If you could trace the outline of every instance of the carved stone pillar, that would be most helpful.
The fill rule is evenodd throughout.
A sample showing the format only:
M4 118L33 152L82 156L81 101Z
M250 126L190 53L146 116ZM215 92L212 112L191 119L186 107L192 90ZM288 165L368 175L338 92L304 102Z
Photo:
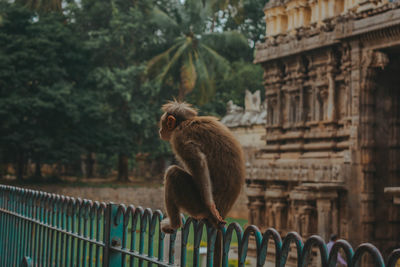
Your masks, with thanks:
M302 186L297 186L294 190L290 192L291 208L290 217L290 228L296 231L304 238L306 238L312 234L317 232L316 221L316 210L315 195L313 191L306 187Z
M338 200L337 186L334 185L330 188L323 185L318 191L316 195L317 199L318 224L318 234L322 237L327 241L328 241L331 234L339 234L339 220L338 215L339 213L337 204Z
M288 194L286 190L285 186L279 185L272 185L266 190L265 195L265 199L267 203L267 211L266 213L268 217L266 221L270 222L266 227L275 227L278 231L282 231L287 230L287 222L288 204L286 199Z
M374 117L375 100L374 91L376 87L374 81L379 67L382 68L389 62L387 56L381 52L370 50L363 51L363 57L360 65L363 66L362 75L360 106L360 118L361 140L360 139L361 153L362 179L361 192L361 222L363 226L363 239L368 240L372 240L374 236L375 213L374 208L375 197L374 190L374 180L376 171L374 159L374 149L375 145L374 134L374 129L375 115Z
M327 71L328 89L327 110L327 120L331 122L332 122L336 119L335 117L336 111L336 107L335 98L336 100L335 91L336 91L335 84L335 68L336 62L333 51L332 51L330 52L329 53L329 57Z
M259 226L261 229L265 224L265 220L264 222L265 214L265 207L264 194L265 186L261 184L255 183L251 183L247 186L246 191L249 200L248 204L249 210L249 223L252 224Z

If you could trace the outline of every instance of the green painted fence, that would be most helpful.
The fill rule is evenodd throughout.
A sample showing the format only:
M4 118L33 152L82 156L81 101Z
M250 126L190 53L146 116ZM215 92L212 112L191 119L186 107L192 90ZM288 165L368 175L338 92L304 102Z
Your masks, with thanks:
M159 224L163 217L161 212L129 205L106 203L70 197L4 185L0 185L0 267L21 266L157 266L200 266L200 246L204 228L207 239L207 266L212 266L213 253L216 234L215 229L205 227L203 223L190 218L185 221L182 230L180 262L176 264L174 260L176 234L171 236L167 245L164 239L166 235L160 232ZM337 254L341 248L344 252L349 267L358 266L364 254L370 254L376 267L394 267L400 257L400 249L394 250L388 258L386 265L379 250L369 243L361 244L355 251L347 241L341 239L335 243L329 254L325 243L320 236L312 236L303 243L302 238L295 232L288 233L283 240L275 229L270 228L262 234L256 226L249 226L244 230L236 223L232 223L227 227L222 228L223 238L223 266L228 267L228 255L233 235L237 237L238 249L237 266L245 266L250 236L253 236L256 247L256 267L265 266L268 245L273 244L275 253L275 267L285 267L291 245L297 249L298 267L306 266L312 250L319 249L320 262L322 266L336 267ZM191 224L194 235L192 261L187 263L188 241ZM168 255L164 255L164 246L168 246Z

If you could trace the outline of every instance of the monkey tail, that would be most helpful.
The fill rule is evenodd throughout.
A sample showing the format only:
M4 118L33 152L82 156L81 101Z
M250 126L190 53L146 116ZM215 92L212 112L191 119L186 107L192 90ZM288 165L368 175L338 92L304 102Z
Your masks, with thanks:
M217 232L215 244L214 256L213 263L213 267L221 267L222 265L222 231L219 229Z

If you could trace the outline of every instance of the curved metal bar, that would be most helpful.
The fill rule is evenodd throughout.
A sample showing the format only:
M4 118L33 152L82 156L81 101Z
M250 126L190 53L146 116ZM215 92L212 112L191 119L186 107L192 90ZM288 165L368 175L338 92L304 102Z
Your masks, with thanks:
M303 242L301 236L296 232L289 232L286 236L283 241L282 248L280 255L280 267L284 267L286 263L289 251L290 251L290 245L292 242L295 243L297 251L297 258L300 259L302 254L303 246ZM297 266L301 267L299 261Z
M260 231L258 227L254 225L249 225L245 230L243 234L242 242L240 243L239 244L239 261L238 266L244 266L246 257L247 257L248 244L251 233L255 236L255 240L256 244L257 254L259 253L261 244L262 236Z
M191 217L189 217L186 221L181 229L181 261L180 265L182 266L186 266L186 262L187 246L188 238L190 230L190 226L192 223L194 231L198 228L197 227L198 221Z
M261 243L260 248L257 254L257 267L265 266L264 265L265 263L268 250L268 244L270 239L274 240L275 248L275 266L279 266L280 257L280 252L282 248L282 240L278 231L273 228L268 228L263 235Z
M126 208L126 210L124 216L124 225L128 225L129 223L129 219L133 217L135 213L136 208L135 207L134 205L128 205Z
M113 222L115 226L119 225L120 223L124 221L124 216L126 213L126 206L123 204L119 204L117 210L117 211L114 218L113 217ZM122 216L122 221L121 219Z
M302 254L299 260L299 266L308 266L308 259L311 254L311 251L314 246L318 246L320 252L321 262L322 266L327 266L328 258L327 246L326 246L325 242L320 236L316 235L313 235L307 239L304 245L303 249Z
M242 242L243 234L243 230L239 224L235 222L229 224L227 228L225 226L222 230L222 238L223 242L222 247L222 266L228 266L228 259L229 251L233 234L234 230L238 241L238 245L239 247ZM239 254L238 256L238 262L239 260Z
M335 267L337 264L337 260L339 252L339 249L343 249L346 255L346 260L347 266L350 266L351 261L354 255L354 252L352 247L347 241L343 240L340 240L336 241L334 245L333 245L329 254L328 265L326 266L331 267Z
M159 226L158 235L158 257L157 257L159 261L163 261L164 259L164 244L165 232L164 234L161 230L161 222L164 216L162 212L159 210L155 210L157 211L154 211L152 220L151 224L154 224L154 230L158 221Z
M90 218L95 218L96 214L97 211L100 205L100 203L98 201L94 201L90 209L90 213L89 214Z
M90 216L91 211L93 206L93 201L91 200L84 199L83 205L84 207L84 219L87 220Z
M396 264L400 258L400 249L396 249L392 251L388 258L387 267L395 267L396 265Z
M83 202L81 198L76 198L75 205L73 207L73 211L75 215L78 215L78 219L81 215L81 210L82 204Z
M197 222L194 228L194 234L193 253L193 266L199 266L200 256L200 244L202 239L203 231L205 224L203 220L197 220Z
M369 243L363 243L357 247L355 251L354 256L351 262L351 267L356 267L358 262L362 259L362 257L365 253L369 253L372 257L374 261L375 265L375 267L383 267L385 266L383 258L381 254L377 248L373 245Z

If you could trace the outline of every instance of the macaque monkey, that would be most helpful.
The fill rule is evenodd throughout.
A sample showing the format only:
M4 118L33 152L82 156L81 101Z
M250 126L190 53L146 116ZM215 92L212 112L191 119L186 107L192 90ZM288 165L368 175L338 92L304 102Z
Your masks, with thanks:
M170 142L173 151L181 166L173 165L166 170L164 178L165 190L165 204L168 217L161 222L161 230L166 233L172 233L181 226L181 219L180 212L182 211L197 219L205 219L207 223L217 228L225 223L224 219L234 204L244 184L245 173L244 156L241 146L226 126L219 122L216 117L197 116L197 111L188 104L183 102L171 101L161 107L165 113L161 116L159 134L162 139ZM219 236L217 242L221 242L221 236Z

